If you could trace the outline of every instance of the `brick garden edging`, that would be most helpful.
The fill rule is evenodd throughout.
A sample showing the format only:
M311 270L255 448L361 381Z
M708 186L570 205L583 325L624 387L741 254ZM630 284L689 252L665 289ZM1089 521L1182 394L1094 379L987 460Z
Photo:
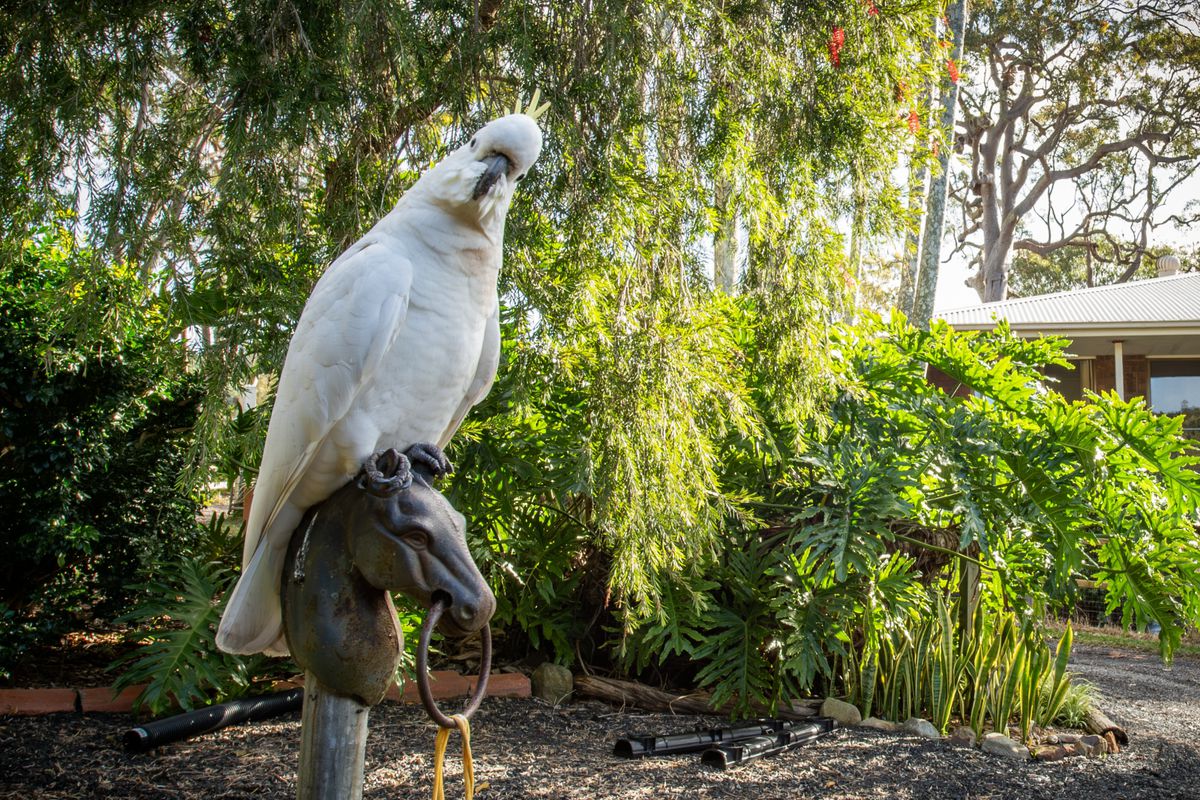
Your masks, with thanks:
M143 684L128 687L115 696L112 687L101 687L77 689L63 688L0 689L0 715L39 715L68 712L89 713L119 713L131 711L134 698L143 690ZM451 671L432 671L430 684L436 699L443 700L468 696L474 689L478 676L466 675ZM522 673L496 673L489 676L487 697L528 698L531 694L529 678ZM385 698L392 702L418 703L419 699L415 684L407 682L402 691L394 685ZM276 689L302 685L302 681L288 681L276 685Z
M79 710L79 694L76 689L62 688L50 688L48 689L12 689L0 690L0 715L37 715L61 712L73 712Z

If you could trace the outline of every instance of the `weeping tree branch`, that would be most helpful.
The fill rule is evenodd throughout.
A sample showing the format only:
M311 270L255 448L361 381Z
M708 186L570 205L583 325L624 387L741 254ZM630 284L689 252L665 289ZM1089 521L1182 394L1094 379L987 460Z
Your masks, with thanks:
M342 250L361 233L356 204L348 195L358 184L360 165L385 157L405 134L451 100L462 98L462 70L449 68L456 61L470 60L471 48L480 48L480 37L492 29L498 19L503 0L478 0L472 20L468 26L447 41L443 50L435 59L446 68L432 71L436 78L414 97L405 101L394 95L388 109L377 108L375 115L365 115L357 120L354 130L336 157L325 166L324 175L326 188L325 209L331 233L336 241L335 250Z

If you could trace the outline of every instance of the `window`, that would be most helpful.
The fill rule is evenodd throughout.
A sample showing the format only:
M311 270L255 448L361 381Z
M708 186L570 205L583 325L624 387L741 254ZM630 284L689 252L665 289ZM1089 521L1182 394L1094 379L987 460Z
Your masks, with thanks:
M1200 359L1180 360L1151 360L1150 365L1150 404L1152 409L1158 413L1183 416L1185 432L1190 438L1200 438Z
M1053 379L1047 383L1047 387L1057 391L1069 400L1082 400L1084 390L1094 390L1092 362L1089 358L1072 361L1073 369L1050 365L1046 366L1043 370L1047 377Z

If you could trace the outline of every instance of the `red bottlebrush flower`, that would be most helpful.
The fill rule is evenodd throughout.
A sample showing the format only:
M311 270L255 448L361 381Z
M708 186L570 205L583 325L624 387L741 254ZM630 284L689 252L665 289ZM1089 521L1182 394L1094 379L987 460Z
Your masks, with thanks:
M914 134L918 133L920 129L920 117L917 110L913 109L909 113L907 117L907 124L910 131Z
M950 58L947 62L947 69L950 81L956 84L959 80L960 74L959 69L954 59Z
M836 26L832 29L828 45L829 56L832 64L836 67L840 66L840 51L844 45L845 39L845 33L843 28Z
M873 0L866 0L868 18L876 18L880 15L880 11Z

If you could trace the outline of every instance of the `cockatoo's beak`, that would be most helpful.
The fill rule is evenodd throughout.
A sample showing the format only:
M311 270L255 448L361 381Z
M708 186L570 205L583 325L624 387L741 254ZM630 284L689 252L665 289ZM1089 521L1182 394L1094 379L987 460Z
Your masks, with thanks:
M472 194L472 200L477 200L486 194L501 176L507 175L511 165L509 158L501 153L495 152L480 160L486 165L484 173L480 176Z

